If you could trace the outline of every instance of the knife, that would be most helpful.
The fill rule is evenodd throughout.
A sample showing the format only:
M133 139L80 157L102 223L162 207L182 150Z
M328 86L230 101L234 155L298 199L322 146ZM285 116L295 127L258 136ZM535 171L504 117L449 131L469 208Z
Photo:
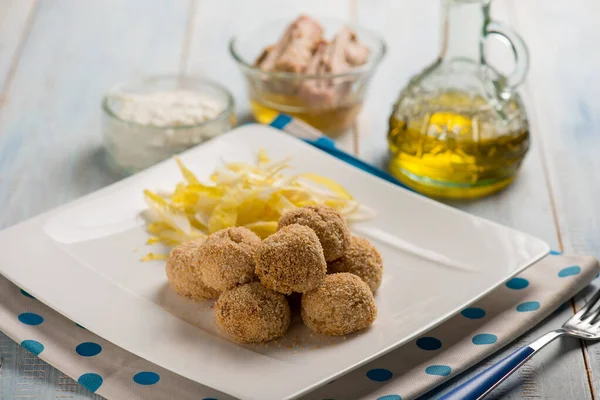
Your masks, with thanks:
M269 125L290 134L319 149L343 161L368 173L413 192L415 191L403 184L390 174L383 170L365 162L350 154L336 147L335 142L313 127L302 121L285 114L278 114Z

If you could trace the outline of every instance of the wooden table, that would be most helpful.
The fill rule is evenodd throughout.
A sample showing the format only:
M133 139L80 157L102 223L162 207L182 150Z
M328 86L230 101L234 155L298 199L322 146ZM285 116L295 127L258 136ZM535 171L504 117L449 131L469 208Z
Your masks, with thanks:
M348 19L382 33L389 46L389 53L375 76L364 109L353 130L339 140L339 145L378 165L386 156L386 126L392 103L407 79L436 57L439 44L439 0L307 0L291 2L280 1L204 0L0 0L0 228L9 226L109 184L119 179L105 169L99 125L101 95L113 83L145 75L186 73L202 74L220 81L234 92L241 116L249 112L241 77L226 50L231 33L273 17L294 17L300 12ZM494 0L493 17L514 26L526 40L531 52L531 70L522 91L529 113L533 143L516 184L496 196L456 207L541 237L554 248L571 253L600 256L600 78L600 53L597 46L600 41L600 2L593 0L568 1L564 0ZM567 339L555 343L526 365L491 397L514 399L597 399L600 392L600 347ZM98 398L0 333L0 399L69 399ZM519 345L562 323L583 300L571 302L513 345ZM499 62L511 58L510 53L497 49ZM511 350L490 358L489 364Z

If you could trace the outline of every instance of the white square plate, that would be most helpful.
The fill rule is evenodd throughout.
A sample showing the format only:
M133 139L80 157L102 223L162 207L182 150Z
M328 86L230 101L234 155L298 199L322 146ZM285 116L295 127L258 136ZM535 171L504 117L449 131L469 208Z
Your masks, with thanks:
M248 125L184 153L181 158L200 177L207 177L219 159L253 161L260 147L273 157L291 156L295 172L315 172L332 178L344 185L357 199L377 212L376 219L353 226L354 233L370 238L382 253L385 269L383 283L376 296L380 316L369 330L344 338L327 338L312 334L297 320L281 342L258 346L239 346L220 335L214 327L211 302L194 303L177 295L168 288L163 261L141 262L140 257L152 249L144 245L147 237L139 212L145 208L142 189L170 188L181 179L176 164L170 160L67 205L0 232L0 273L45 303L86 328L127 350L188 378L240 398L262 400L295 398L403 344L447 319L544 256L550 250L545 243L530 236L462 212L409 192L365 173L272 128L259 125Z

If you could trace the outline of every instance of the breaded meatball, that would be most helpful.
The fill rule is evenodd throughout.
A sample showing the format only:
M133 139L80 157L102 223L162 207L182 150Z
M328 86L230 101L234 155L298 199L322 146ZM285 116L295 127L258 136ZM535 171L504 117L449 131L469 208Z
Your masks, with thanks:
M324 205L312 205L304 207L285 213L281 218L278 225L278 229L293 224L298 224L307 226L315 232L322 246L326 261L332 261L343 256L350 244L350 233L346 223L341 214L332 208Z
M302 295L301 315L304 322L310 329L318 333L337 336L349 334L366 328L374 322L377 316L377 309L372 292L367 284L355 275L347 273L328 274L318 287Z
M260 282L252 282L223 292L215 304L215 315L217 327L238 342L244 343L265 342L283 336L289 327L290 321L290 310L287 300L284 295L266 288Z
M181 244L171 251L166 263L166 272L170 286L179 294L193 299L200 300L217 298L220 292L207 286L202 280L198 270L196 256L197 252L203 241L204 240L192 240Z
M254 252L261 243L260 238L250 230L242 227L230 227L211 234L199 248L197 254L197 258L202 281L208 286L220 291L230 289L238 285L247 283L256 279L255 273Z
M350 246L344 255L338 259L328 263L328 272L332 273L347 272L356 275L368 284L374 294L381 284L383 271L383 261L379 252L367 239L354 236L352 236Z
M295 292L303 293L317 286L325 276L327 267L322 247L317 236L313 230L305 226L295 224L283 227L283 228L263 241L256 251L255 257L256 265L256 273L262 284L269 288L284 294Z

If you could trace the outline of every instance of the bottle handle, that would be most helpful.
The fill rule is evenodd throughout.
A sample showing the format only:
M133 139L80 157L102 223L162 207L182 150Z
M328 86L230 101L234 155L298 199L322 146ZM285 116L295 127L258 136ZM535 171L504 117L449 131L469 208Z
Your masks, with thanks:
M504 38L503 42L509 45L513 52L515 60L515 69L511 74L496 83L501 94L501 97L506 100L511 97L516 88L523 83L527 74L529 67L529 53L525 44L521 36L508 26L502 23L495 21L491 21L486 25L485 34L486 39L490 35L496 35Z

